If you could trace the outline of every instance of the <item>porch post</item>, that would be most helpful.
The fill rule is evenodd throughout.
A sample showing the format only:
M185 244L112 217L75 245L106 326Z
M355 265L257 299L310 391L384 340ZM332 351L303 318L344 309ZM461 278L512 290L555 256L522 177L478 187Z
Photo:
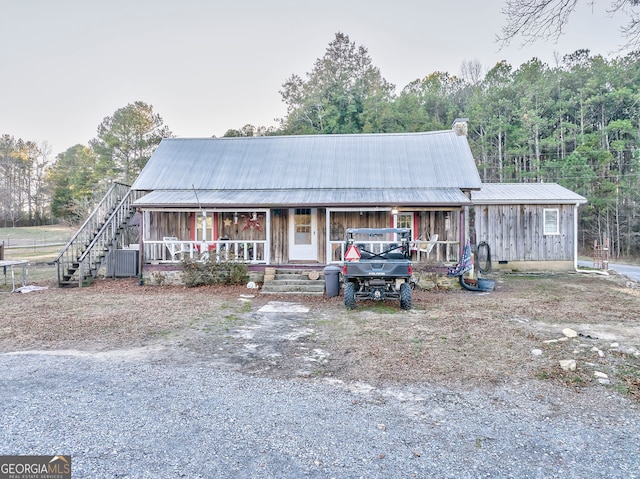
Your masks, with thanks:
M138 264L139 284L141 287L144 283L143 276L144 254L144 238L143 240L144 232L144 215L140 209L137 210L139 217L139 230L138 234L139 238L138 255Z
M266 234L265 253L264 251L265 257L265 263L270 266L271 263L270 259L271 241L272 237L271 226L271 216L272 210L268 208L265 215L266 217Z
M325 238L326 264L328 265L332 263L333 259L331 249L331 240L330 219L331 211L328 207L326 210L325 225Z

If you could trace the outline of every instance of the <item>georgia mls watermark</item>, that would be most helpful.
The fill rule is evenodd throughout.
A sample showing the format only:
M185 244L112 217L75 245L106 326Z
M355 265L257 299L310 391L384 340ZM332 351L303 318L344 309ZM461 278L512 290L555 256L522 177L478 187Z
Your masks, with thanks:
M55 456L0 456L0 479L71 479L71 455L57 455Z

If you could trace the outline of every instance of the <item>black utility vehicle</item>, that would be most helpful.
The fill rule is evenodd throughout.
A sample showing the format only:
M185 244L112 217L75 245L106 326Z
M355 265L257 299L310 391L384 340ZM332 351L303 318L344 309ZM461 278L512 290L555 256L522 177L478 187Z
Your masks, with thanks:
M411 288L412 266L410 259L410 246L411 230L406 228L359 228L346 230L346 238L345 261L343 269L344 295L344 304L349 309L353 309L357 299L371 299L376 300L399 299L401 308L407 310L412 308L412 293Z

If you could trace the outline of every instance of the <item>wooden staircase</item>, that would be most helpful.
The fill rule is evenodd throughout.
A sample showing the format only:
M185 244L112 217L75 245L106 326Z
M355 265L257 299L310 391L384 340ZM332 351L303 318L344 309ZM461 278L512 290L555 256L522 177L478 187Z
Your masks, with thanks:
M81 287L88 285L95 277L108 254L115 250L122 233L132 217L134 212L132 204L143 193L130 190L130 186L122 183L114 182L109 190L84 223L55 260L57 271L58 287L75 286Z
M273 272L267 268L261 292L263 294L290 295L305 295L320 296L324 295L325 289L324 275L322 271L310 270L273 268Z

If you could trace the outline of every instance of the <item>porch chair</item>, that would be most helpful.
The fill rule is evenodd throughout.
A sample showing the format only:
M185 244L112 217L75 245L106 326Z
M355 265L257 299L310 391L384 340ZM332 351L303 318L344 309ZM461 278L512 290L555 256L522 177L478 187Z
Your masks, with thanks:
M188 245L184 243L179 241L177 237L163 237L164 244L169 252L171 256L171 261L176 261L176 258L181 259L183 258L185 253L189 253L189 249Z
M433 234L427 242L418 242L418 260L420 257L420 253L425 253L427 261L431 252L437 243L438 239L438 234Z

